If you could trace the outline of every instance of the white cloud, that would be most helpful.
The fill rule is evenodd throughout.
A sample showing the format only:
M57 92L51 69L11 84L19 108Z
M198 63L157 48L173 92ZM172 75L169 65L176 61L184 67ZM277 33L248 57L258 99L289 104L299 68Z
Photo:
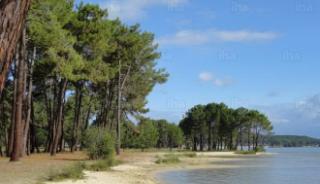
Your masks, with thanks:
M136 20L145 16L146 16L146 9L153 6L166 6L169 8L175 7L179 6L188 2L188 0L111 0L109 1L105 1L102 5L103 7L108 9L110 19L111 18L116 18L118 17L127 20Z
M220 87L225 86L227 86L233 84L233 80L228 78L224 78L226 79L215 79L213 80L213 84Z
M277 38L278 34L274 32L267 31L263 32L244 30L235 30L231 31L227 30L222 30L211 29L207 30L184 30L180 31L173 35L165 36L159 39L158 38L158 43L162 45L199 45L217 42L247 42L264 41L273 40Z
M208 72L203 72L199 74L199 79L203 81L211 81L213 78L212 74Z
M201 81L208 82L209 82L216 86L220 87L227 86L233 83L233 80L229 78L224 78L222 79L214 77L214 75L212 73L208 72L202 72L199 74L199 78Z

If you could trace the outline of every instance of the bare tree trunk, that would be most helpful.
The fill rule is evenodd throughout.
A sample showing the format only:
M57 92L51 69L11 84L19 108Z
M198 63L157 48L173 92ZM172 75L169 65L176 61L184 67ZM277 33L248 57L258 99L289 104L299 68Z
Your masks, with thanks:
M240 147L242 148L240 148L242 152L243 150L243 130L244 129L240 128L240 136L239 134L240 138Z
M120 155L121 143L121 134L120 136L121 130L121 100L122 96L121 89L121 60L119 60L119 67L118 76L119 74L118 81L118 94L117 111L117 134L116 151L117 155Z
M1 0L0 3L0 95L1 95L5 82L9 68L12 62L16 47L21 35L24 25L28 10L31 4L31 0Z
M21 38L21 44L20 49L21 51L19 59L19 63L17 69L18 69L17 78L17 90L16 97L15 112L14 133L13 147L10 161L18 161L20 157L23 150L22 151L23 141L23 118L22 120L23 114L23 109L24 89L24 80L25 60L25 56L24 49L23 45L25 40Z
M250 139L251 135L250 134L251 129L249 126L247 135L248 147L249 152L251 150L251 146Z
M13 98L12 102L11 117L11 123L9 131L8 143L7 148L7 153L6 153L8 157L10 157L13 149L13 142L14 138L15 122L16 101L17 85L17 75L18 73L17 68L19 60L19 52L17 52L15 57L14 64L14 79L13 86L14 84L13 91Z
M209 122L208 133L208 151L211 151L212 149L212 129L211 122Z
M71 152L76 151L77 151L77 146L79 143L79 134L81 122L81 114L82 98L83 94L82 93L82 84L76 84L75 104L74 119L73 125L72 138Z
M53 130L52 142L52 146L50 146L50 153L52 156L56 155L57 150L60 138L61 138L62 130L62 126L63 110L65 95L65 93L67 85L67 80L63 79L60 82L58 98L57 109L57 113L56 118L54 122Z
M89 105L87 113L84 121L85 123L84 130L87 130L89 126L89 123L91 111L92 105L91 101L92 99L92 95L90 95Z
M20 156L22 157L26 155L27 141L29 130L29 122L27 122L28 110L29 106L28 105L28 100L26 94L25 96L27 89L26 91L28 74L29 67L27 64L27 44L26 29L24 29L22 35L21 40L22 40L20 48L21 54L21 59L20 61L23 65L23 104L22 123L22 142Z

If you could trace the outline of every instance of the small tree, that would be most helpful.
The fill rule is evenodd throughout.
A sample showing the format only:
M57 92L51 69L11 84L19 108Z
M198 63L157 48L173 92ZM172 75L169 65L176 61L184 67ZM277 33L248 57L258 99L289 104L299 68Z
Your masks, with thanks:
M115 152L114 148L115 144L113 139L111 135L105 129L93 128L89 128L85 134L84 139L85 146L87 150L87 153L90 159L95 159L93 160L102 159L108 159L112 160L114 156Z
M184 138L182 130L177 125L173 124L169 124L168 127L168 145L170 149L174 148L175 147L180 147L183 143Z
M151 120L147 119L142 119L138 126L139 134L136 141L137 147L142 149L142 152L143 150L148 148L155 147L157 143L159 135L158 134L157 129Z

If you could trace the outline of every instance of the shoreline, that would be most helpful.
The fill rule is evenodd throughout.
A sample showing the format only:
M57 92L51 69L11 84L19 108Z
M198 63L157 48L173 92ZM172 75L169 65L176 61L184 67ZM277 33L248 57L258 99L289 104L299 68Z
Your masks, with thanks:
M170 152L148 152L146 153L131 152L125 153L119 157L119 160L123 161L123 164L111 167L109 171L97 172L85 171L85 178L81 180L66 180L59 182L45 182L48 184L102 184L110 183L123 184L165 184L158 176L163 173L173 171L178 171L198 169L205 169L236 168L241 167L236 165L231 164L227 164L227 162L240 160L241 159L246 159L247 155L240 155L233 152L197 152L195 157L184 157L183 153L177 152L172 152L174 154L179 155L180 163L174 164L156 164L155 162L157 157L170 153ZM267 155L270 153L260 153L256 155L250 155L253 156Z

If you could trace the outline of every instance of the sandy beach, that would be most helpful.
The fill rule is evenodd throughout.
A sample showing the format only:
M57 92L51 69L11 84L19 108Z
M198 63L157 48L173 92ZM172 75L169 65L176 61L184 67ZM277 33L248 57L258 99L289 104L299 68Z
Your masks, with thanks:
M156 177L157 174L161 172L166 172L172 170L194 169L201 168L217 168L234 167L238 167L235 165L224 165L220 163L222 162L229 161L243 158L243 155L237 155L232 152L209 152L195 153L198 155L195 157L186 157L180 156L181 163L175 164L156 164L155 162L158 156L164 155L168 152L156 152L140 153L136 152L132 153L128 152L123 154L118 158L124 163L117 166L113 167L108 171L102 172L93 172L85 171L85 179L73 181L74 180L67 180L60 182L48 182L48 184L116 184L160 184L161 182ZM213 164L218 162L220 164ZM174 153L177 154L183 154L181 153Z

